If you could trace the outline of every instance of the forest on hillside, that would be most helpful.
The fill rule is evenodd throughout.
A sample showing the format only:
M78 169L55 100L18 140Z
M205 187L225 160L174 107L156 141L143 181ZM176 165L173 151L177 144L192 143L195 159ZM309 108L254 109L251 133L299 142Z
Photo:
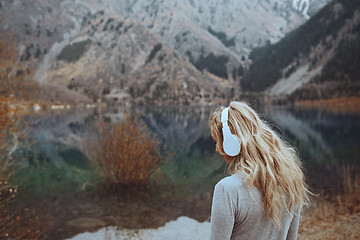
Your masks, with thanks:
M321 56L309 57L317 46L322 46L327 51L334 51L333 58L328 61L324 66L320 75L312 79L309 83L304 85L289 97L289 100L331 98L331 97L344 96L359 95L360 76L358 67L360 62L359 56L360 30L360 21L357 20L355 25L347 26L348 31L344 36L340 30L346 26L349 22L360 9L360 1L354 0L335 0L321 10L305 24L289 34L279 42L273 45L269 44L263 47L252 50L249 58L253 61L241 83L242 89L246 91L260 92L265 90L270 87L282 78L290 75L305 62L310 63L310 67L315 66L318 62Z
M337 98L347 96L360 96L360 41L357 37L357 39L345 39L340 43L333 59L328 62L320 75L315 77L307 84L298 89L290 95L288 99L292 102L299 100L307 99L311 100ZM360 31L360 24L358 27L358 31Z

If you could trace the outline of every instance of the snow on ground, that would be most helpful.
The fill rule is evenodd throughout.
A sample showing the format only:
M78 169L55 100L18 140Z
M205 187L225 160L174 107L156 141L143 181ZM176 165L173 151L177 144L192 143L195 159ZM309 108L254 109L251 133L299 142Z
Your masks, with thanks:
M119 230L114 227L109 227L103 228L93 233L87 232L79 234L68 240L136 240L163 240L161 239L170 240L205 240L209 239L210 222L205 222L201 223L191 218L183 216L173 221L167 223L163 226L156 229L143 229L137 230L123 229Z

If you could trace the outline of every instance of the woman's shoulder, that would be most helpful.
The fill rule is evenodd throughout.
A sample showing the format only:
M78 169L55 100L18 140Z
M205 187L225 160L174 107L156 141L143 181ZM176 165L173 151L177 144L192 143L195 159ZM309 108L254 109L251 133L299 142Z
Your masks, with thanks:
M244 189L243 183L243 179L240 173L236 173L232 175L224 178L222 179L216 184L215 188L219 188L219 187L230 190L232 189L241 190L243 187Z
M255 187L250 187L250 188L245 184L244 183L244 175L238 172L230 176L224 178L217 183L215 187L214 192L218 192L220 194L228 196L233 199L237 202L243 204L243 208L246 204L255 203L257 206L261 201L262 196L260 190Z

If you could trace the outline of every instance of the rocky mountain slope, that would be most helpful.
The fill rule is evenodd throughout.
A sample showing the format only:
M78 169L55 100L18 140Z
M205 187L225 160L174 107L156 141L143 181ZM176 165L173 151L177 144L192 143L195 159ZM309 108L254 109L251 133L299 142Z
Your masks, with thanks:
M170 1L158 0L122 0L120 6L117 2L109 3L120 14L136 20L153 31L165 41L168 45L190 61L200 70L207 69L214 74L223 78L240 78L239 66L245 64L248 55L253 48L265 45L268 42L274 43L284 37L286 33L294 29L306 21L304 17L294 10L292 1L262 0L247 0L243 1L233 0L174 0ZM329 2L329 0L312 1L308 14L312 15Z
M68 89L84 93L95 101L103 96L109 102L116 104L124 102L132 102L138 104L153 104L157 105L166 104L204 104L216 101L227 90L217 82L203 75L190 64L180 57L144 27L133 22L115 15L108 15L95 18L80 31L77 37L73 38L72 42L63 48L46 72L47 78L46 82L66 85Z
M292 101L304 99L319 99L346 96L360 96L359 52L360 48L360 2L356 0L336 0L328 5L306 23L291 33L276 44L256 49L249 55L253 62L248 73L243 80L241 85L244 91L264 91L273 96L281 96L287 98Z
M18 1L2 3L1 8L5 17L2 24L6 30L17 34L23 64L38 62L35 80L58 89L58 94L73 92L74 102L84 96L93 102L104 100L111 104L122 104L129 103L154 105L175 104L185 105L192 104L207 104L222 101L231 88L223 83L221 79L202 73L176 53L145 27L129 19L103 10L104 4L100 5L93 1L44 1L36 0L23 3Z
M7 31L16 35L22 63L32 67L36 73L34 79L56 90L56 94L70 98L74 101L106 101L110 104L130 102L138 104L205 104L218 102L231 97L238 85L237 81L243 73L242 65L248 64L247 55L252 47L261 46L268 42L275 42L306 20L292 8L292 1L282 2L274 0L243 1L227 0L191 0L187 1L139 0L133 1L123 0L119 1L111 0L44 0L14 1L0 0L1 26ZM309 13L315 12L329 0L320 0L310 6Z

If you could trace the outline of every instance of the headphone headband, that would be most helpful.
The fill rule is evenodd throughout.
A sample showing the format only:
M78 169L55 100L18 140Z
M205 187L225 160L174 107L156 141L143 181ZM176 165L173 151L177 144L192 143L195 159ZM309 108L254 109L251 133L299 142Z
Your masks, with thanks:
M228 123L229 107L223 109L221 113L222 130L223 134L223 140L224 138L223 144L223 148L226 154L230 156L235 156L239 154L240 152L240 143L237 137L238 136L236 136L230 132L230 129Z
M228 115L229 107L228 107L224 109L223 108L221 115L221 122L223 123L227 121L228 121Z

